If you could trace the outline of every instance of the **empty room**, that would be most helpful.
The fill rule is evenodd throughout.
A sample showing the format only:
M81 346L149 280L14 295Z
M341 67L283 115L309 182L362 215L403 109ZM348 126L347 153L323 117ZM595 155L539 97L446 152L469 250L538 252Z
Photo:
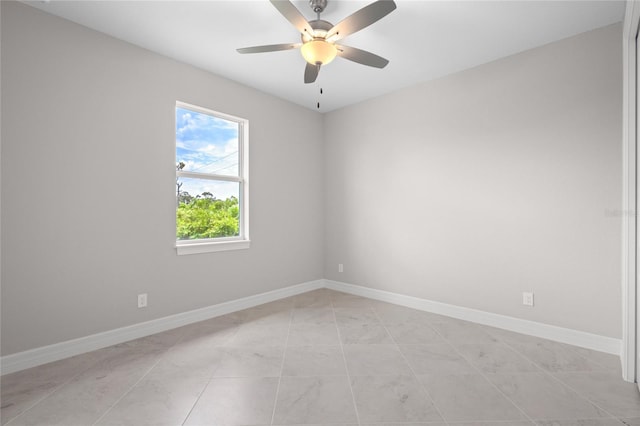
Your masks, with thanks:
M1 425L163 425L242 426L329 425L640 426L637 267L637 89L640 4L633 1L462 1L370 0L124 1L0 1L0 374Z

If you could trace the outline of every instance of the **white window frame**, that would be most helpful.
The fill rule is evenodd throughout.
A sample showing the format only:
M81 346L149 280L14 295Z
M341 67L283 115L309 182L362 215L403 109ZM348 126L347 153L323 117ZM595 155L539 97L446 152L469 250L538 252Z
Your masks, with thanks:
M233 176L176 170L176 177L193 178L220 181L235 182L239 183L239 236L189 240L176 240L177 255L185 255L221 251L247 249L250 247L249 230L249 192L248 169L248 120L183 102L177 101L175 107L189 110L233 122L238 123L238 142L239 168L237 176ZM177 126L174 121L174 132ZM174 233L177 226L174 222Z

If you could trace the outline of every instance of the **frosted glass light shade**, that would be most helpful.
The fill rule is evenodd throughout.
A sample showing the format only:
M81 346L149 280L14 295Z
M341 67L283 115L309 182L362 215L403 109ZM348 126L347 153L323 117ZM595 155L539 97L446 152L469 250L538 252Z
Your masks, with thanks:
M314 65L318 63L325 65L331 62L337 56L337 49L334 45L323 40L313 40L305 43L301 48L302 55L307 62Z

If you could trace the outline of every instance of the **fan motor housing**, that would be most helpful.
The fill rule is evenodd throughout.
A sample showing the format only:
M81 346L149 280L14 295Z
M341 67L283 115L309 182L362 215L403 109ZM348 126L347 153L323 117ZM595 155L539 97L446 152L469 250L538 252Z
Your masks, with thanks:
M313 11L318 14L323 12L326 7L327 3L327 0L309 0L309 4Z
M322 20L314 20L309 22L309 24L313 30L317 32L316 35L321 37L329 31L334 25L328 21ZM306 42L312 39L312 38L305 34L301 34L301 38L303 42Z

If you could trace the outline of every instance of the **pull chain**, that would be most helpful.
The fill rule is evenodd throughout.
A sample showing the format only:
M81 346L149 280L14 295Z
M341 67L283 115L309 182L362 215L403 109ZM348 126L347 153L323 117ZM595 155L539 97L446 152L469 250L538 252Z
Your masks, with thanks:
M320 103L318 100L317 105L317 109L320 109ZM320 89L320 95L324 94L323 93L323 89L321 87Z

